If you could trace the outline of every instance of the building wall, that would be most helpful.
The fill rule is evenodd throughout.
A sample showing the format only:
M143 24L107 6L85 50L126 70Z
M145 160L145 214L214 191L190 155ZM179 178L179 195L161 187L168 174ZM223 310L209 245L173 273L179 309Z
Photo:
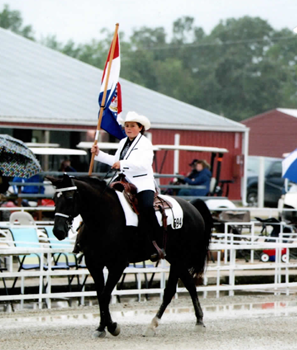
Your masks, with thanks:
M175 134L180 134L180 145L188 145L226 148L229 152L224 154L221 169L221 174L220 179L225 180L232 180L235 182L229 185L229 199L240 200L241 177L240 166L236 164L236 156L241 155L242 153L242 133L228 132L198 131L186 131L153 129L151 131L153 144L164 144L173 145L174 143ZM190 170L189 163L194 159L206 159L210 164L211 158L211 154L207 152L180 151L179 160L179 174L187 174ZM162 169L162 174L173 174L174 168L174 151L168 151L165 162ZM157 171L160 171L160 167L165 153L165 151L157 151L156 154L158 167ZM170 179L162 180L162 184L169 183ZM216 169L215 167L213 174L215 177L216 173Z
M152 139L152 144L163 144L174 145L175 134L180 134L180 145L188 145L226 148L229 152L223 155L220 180L232 180L235 182L229 185L229 199L234 200L241 200L240 192L241 180L240 166L236 165L235 157L242 154L242 133L230 132L198 131L151 129ZM50 130L50 143L58 143L63 147L76 148L77 142L87 140L87 131L74 131ZM180 151L179 160L179 170L180 174L187 174L190 170L189 163L194 159L204 159L210 163L211 159L211 154L207 152L200 152ZM174 174L174 151L168 151L161 173L164 174ZM156 154L156 162L155 171L160 172L161 163L164 157L165 151L158 151ZM71 159L78 171L88 171L88 164L76 163L76 159ZM58 165L57 160L50 160L50 170L58 170ZM163 179L162 184L168 183L171 179ZM216 166L213 172L213 176L216 176Z
M293 151L297 146L296 134L297 126L297 118L288 115L276 110L273 110L248 119L242 122L245 125L250 128L249 143L249 155L258 156L281 157L285 153Z

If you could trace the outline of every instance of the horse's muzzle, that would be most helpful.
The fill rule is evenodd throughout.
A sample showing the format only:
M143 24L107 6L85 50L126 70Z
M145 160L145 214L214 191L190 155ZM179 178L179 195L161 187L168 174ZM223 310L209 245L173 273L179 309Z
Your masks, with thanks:
M58 240L62 240L66 238L68 235L68 230L69 230L67 222L65 218L56 217L55 219L53 231L54 234Z

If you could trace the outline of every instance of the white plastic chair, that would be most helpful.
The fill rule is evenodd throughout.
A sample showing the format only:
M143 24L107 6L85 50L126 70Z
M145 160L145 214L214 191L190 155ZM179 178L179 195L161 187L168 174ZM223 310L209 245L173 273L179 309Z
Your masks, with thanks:
M14 212L10 215L9 222L10 220L10 224L17 225L35 225L35 222L33 216L27 212Z

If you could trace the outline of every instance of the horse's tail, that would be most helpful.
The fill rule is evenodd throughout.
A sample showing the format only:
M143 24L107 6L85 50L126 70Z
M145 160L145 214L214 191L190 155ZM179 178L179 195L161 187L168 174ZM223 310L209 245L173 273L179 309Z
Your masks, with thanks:
M198 198L196 199L191 201L191 203L200 213L204 220L205 226L204 234L202 238L202 250L195 267L195 272L197 277L203 273L205 268L206 263L209 250L209 245L210 243L213 224L213 219L211 213L209 209L203 200L202 200Z

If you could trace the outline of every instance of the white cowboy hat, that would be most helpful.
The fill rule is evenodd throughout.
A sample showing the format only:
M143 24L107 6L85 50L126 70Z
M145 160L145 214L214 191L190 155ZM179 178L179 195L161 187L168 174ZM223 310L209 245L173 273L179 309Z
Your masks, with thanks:
M146 131L150 129L151 124L148 118L142 115L137 114L136 112L131 111L129 112L128 112L125 118L125 119L120 118L120 119L118 118L119 123L124 126L125 124L125 122L135 122L139 123L144 126L144 130Z

